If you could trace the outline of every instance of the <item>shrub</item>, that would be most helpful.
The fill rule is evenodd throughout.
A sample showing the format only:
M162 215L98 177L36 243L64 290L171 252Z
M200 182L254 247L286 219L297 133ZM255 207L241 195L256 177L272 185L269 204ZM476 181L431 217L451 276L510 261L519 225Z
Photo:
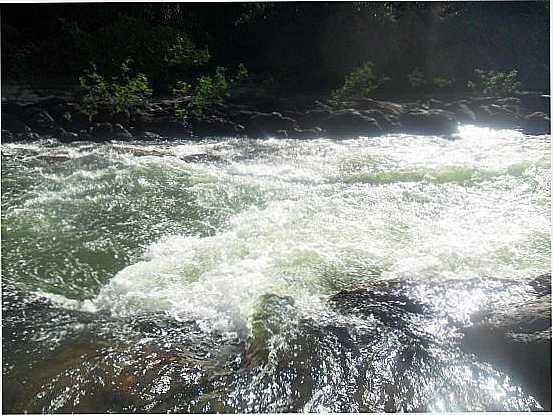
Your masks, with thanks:
M444 76L436 76L430 79L427 78L424 73L420 68L416 68L407 75L408 80L411 88L418 90L431 90L451 88L453 85L453 80L448 78Z
M357 97L369 97L373 91L377 89L385 79L378 79L374 69L374 66L370 61L353 70L345 79L342 87L331 92L331 98L334 100L340 100Z
M243 80L248 76L248 71L244 65L240 64L237 69L235 76L228 79L226 75L227 70L223 67L218 67L215 71L213 75L203 75L199 77L193 85L185 81L178 81L174 92L177 96L189 98L176 104L175 111L177 118L184 120L190 115L200 118L204 116L207 109L213 104L222 103L224 99L230 96L230 87Z
M475 71L477 78L476 82L469 81L468 86L470 89L492 95L507 95L511 94L519 89L521 85L520 81L518 79L518 74L517 70L512 70L509 72L487 71L480 69L475 69Z
M427 84L423 71L419 68L415 68L412 72L407 75L407 77L409 81L410 86L415 89L418 89L422 87Z
M453 80L447 78L441 77L436 77L432 79L432 84L435 88L442 89L451 88L453 85Z
M83 109L88 116L90 121L98 113L100 109L104 109L113 114L125 112L131 113L144 106L146 98L152 94L152 90L149 85L147 78L142 72L130 77L128 65L122 65L122 74L117 78L112 78L111 81L107 81L104 76L100 75L94 66L92 71L86 71L84 75L79 78L81 86L87 91L83 97L82 102Z

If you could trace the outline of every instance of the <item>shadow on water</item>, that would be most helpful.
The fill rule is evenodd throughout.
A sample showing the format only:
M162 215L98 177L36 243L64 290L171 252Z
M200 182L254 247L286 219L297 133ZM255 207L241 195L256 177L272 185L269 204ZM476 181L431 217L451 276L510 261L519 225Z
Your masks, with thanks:
M3 285L4 412L214 412L333 411L337 412L430 411L518 411L551 409L551 294L550 274L523 283L496 279L431 282L389 281L339 293L330 298L328 313L311 318L301 317L292 298L267 294L260 297L252 319L252 333L246 340L203 331L193 322L180 322L160 313L121 318L56 308L46 300L23 293L9 283Z

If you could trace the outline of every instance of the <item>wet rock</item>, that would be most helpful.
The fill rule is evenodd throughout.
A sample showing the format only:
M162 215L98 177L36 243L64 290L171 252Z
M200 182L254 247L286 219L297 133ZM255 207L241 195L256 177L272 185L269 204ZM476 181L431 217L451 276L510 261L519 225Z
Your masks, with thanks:
M203 162L217 162L223 160L218 156L214 155L205 153L200 153L196 154L192 154L184 156L179 157L182 161L194 163Z
M142 157L145 156L154 156L161 157L169 155L173 155L172 153L155 149L136 147L117 145L115 145L111 148L116 152L123 154L131 154L134 156Z
M521 101L520 98L514 97L509 97L505 98L501 98L496 100L494 104L500 106L504 107L512 112L519 114L520 110Z
M299 129L297 128L290 132L289 131L288 137L294 139L314 139L319 138L323 136L323 132L321 128L315 127L313 128L303 129Z
M231 370L236 370L235 359L239 358L243 350L243 344L212 334L205 333L193 322L177 321L152 313L125 319L114 319L96 313L92 314L55 308L48 300L32 297L2 283L3 334L10 337L2 343L16 363L4 360L2 409L4 413L46 413L166 412L170 411L199 413L206 402L199 402L202 396L225 389L222 382ZM217 399L209 400L215 404Z
M13 142L30 141L34 141L38 140L42 137L35 132L29 131L31 132L19 133L14 133L10 131L2 129L1 136L3 142Z
M332 113L332 111L328 109L317 109L308 111L301 116L298 120L299 125L303 129L308 129L318 127L328 118L329 118Z
M95 139L95 138L90 132L88 127L87 129L83 129L79 130L78 135L80 140L85 141L94 141Z
M550 274L525 283L496 279L434 282L413 284L409 282L395 281L378 283L368 288L342 292L331 298L331 304L342 313L375 321L397 330L401 333L409 332L416 348L424 348L428 345L449 344L447 353L461 353L456 359L463 360L472 355L481 361L492 365L494 369L507 374L528 393L537 399L546 410L551 409L551 315ZM491 408L507 410L497 401ZM466 310L469 304L472 311L467 319ZM445 363L438 360L434 364L436 368ZM468 298L479 298L478 302L467 301ZM399 409L396 403L392 408Z
M161 116L157 117L142 114L137 116L135 123L137 131L141 132L150 131L165 137L172 137L179 138L190 136L190 130L186 123L177 120L172 116Z
M73 142L79 140L79 135L75 133L66 131L65 129L60 127L57 131L55 135L55 137L59 139L60 141L64 143L68 143Z
M522 383L543 405L546 410L551 410L551 274L545 274L530 282L534 297L524 298L506 307L498 306L492 307L484 312L473 317L473 325L464 329L462 347L469 352L474 353L480 358L509 373L518 381Z
M506 106L494 104L489 105L482 105L476 109L476 113L478 121L492 127L501 128L513 128L519 124L519 118L518 114L514 112Z
M442 110L413 110L403 114L399 118L402 131L415 134L436 134L440 135L445 134L452 134L457 132L458 124L454 115L450 112Z
M93 117L93 121L100 123L108 122L113 124L117 124L128 125L131 119L130 113L128 110L116 111L110 108L101 108Z
M427 104L430 108L439 109L445 109L444 107L445 105L443 101L434 98L430 98L429 100L428 98Z
M330 298L330 305L342 318L312 318L299 316L293 303L281 296L264 296L254 316L254 334L249 343L245 361L247 369L233 383L234 394L226 401L230 408L247 408L248 412L274 411L278 408L287 412L307 411L360 412L488 411L540 410L540 404L514 381L501 371L465 352L459 346L459 334L446 317L450 310L455 321L458 317L455 313L456 303L445 307L457 293L460 299L474 298L476 293L489 292L491 297L504 282L498 280L489 285L481 285L478 281L419 284L397 281L378 283L362 289L342 292ZM457 310L461 315L464 307L461 303ZM293 391L293 395L283 394L283 390Z
M398 324L402 317L407 313L424 314L429 311L425 306L414 299L402 293L376 287L372 289L359 289L351 291L342 291L332 297L331 300L340 311L349 313L354 312L369 316L378 316L385 320L387 324L394 325Z
M161 138L161 135L158 134L150 131L145 131L140 134L141 138L145 139L146 140L156 140Z
M460 334L453 321L470 328L471 323L462 316L475 298L480 300L491 317L504 308L506 316L536 298L546 301L550 290L545 277L525 283L495 279L427 282L388 281L337 294L329 300L331 310L309 315L299 312L291 298L267 293L260 297L252 315L252 334L246 342L203 331L193 322L173 320L167 316L148 313L124 319L55 309L46 301L30 301L3 285L4 331L9 343L2 346L18 353L25 367L7 370L4 376L7 398L3 403L4 412L202 412L332 412L517 411L540 410L540 405L528 393L525 384L459 347ZM50 337L60 326L68 333L63 339ZM45 343L48 338L53 348L41 353L35 351ZM539 327L533 323L516 327L529 327L531 331Z
M473 108L473 109L483 105L490 105L495 103L497 99L497 97L487 96L474 96L467 99L469 107Z
M1 131L1 141L4 143L14 142L16 140L15 135L15 134L10 131L3 129Z
M26 113L28 114L27 123L31 129L41 134L50 134L55 133L58 127L56 123L50 114L46 111L36 108L32 108Z
M81 108L79 104L75 103L67 103L60 109L58 114L55 118L60 125L69 130L74 131L78 131L89 127L91 122L88 114Z
M2 117L6 115L6 114L10 114L11 116L22 119L25 116L23 115L25 107L15 102L9 101L2 101L1 106L1 111Z
M382 130L378 123L375 119L362 114L358 111L351 109L346 109L334 112L327 118L321 122L321 126L327 133L341 137L349 137L362 135L365 136L376 136L381 134Z
M314 105L314 106L316 109L317 110L332 111L332 107L325 103L324 103L319 100L315 100Z
M113 130L114 138L119 139L132 139L133 137L131 133L120 124L116 124L114 125L113 126Z
M381 101L367 98L352 100L353 107L359 110L376 110L386 114L398 116L404 111L403 105L386 101Z
M362 114L374 119L375 119L383 131L391 132L399 130L400 126L396 115L390 114L386 114L379 110L366 110L361 112Z
M464 100L463 101L459 101L448 104L444 106L446 110L452 112L459 122L464 123L472 124L476 123L477 119L476 115L472 109L468 106L468 101Z
M545 113L541 112L535 112L524 117L522 121L522 125L525 130L531 134L537 134L535 135L544 134L551 134L551 122L550 118Z
M191 121L190 126L196 135L203 136L233 136L242 135L244 131L244 126L240 125L221 117L213 116L208 117Z
M539 276L530 281L529 284L534 290L539 297L547 295L551 295L551 273L547 273Z
M289 137L289 135L288 130L281 129L274 132L273 137L275 138L284 139L288 139Z
M300 111L293 109L295 110L287 110L281 111L281 113L283 116L284 117L290 118L294 120L296 120L296 123L304 114L304 113Z
M2 129L9 131L15 134L20 133L29 133L32 129L17 117L9 113L3 113L1 119Z
M520 106L523 111L528 114L528 113L541 112L550 115L550 95L546 95L539 93L526 92L528 93L520 93L515 96L520 100Z
M270 113L257 113L250 117L246 125L246 130L249 135L256 136L269 136L274 135L277 131L282 130L290 131L297 127L296 121L288 117L284 117L281 113L276 112Z
M89 128L89 132L94 138L102 140L109 140L114 138L114 129L112 124L108 122L103 123L96 123L91 127Z

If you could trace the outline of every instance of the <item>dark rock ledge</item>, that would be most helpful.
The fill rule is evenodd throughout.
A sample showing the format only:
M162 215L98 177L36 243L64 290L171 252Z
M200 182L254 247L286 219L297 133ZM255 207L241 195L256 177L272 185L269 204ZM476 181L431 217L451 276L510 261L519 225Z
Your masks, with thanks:
M248 105L231 102L214 106L206 116L200 119L189 119L185 123L174 117L175 99L153 99L147 104L146 109L135 114L123 113L118 114L100 113L90 122L77 103L63 98L51 98L25 105L12 101L2 102L1 116L2 142L34 140L45 137L52 137L64 142L83 140L97 141L142 139L147 140L178 138L193 139L208 137L244 137L259 138L268 137L302 139L318 138L322 136L344 138L363 136L376 136L388 133L402 133L432 135L449 135L455 132L459 123L473 124L498 128L514 128L533 135L550 134L550 96L536 93L522 93L515 96L503 98L474 96L439 100L432 98L398 102L369 99L358 99L342 103L339 110L317 100L305 104L305 100L277 99L259 106L253 101Z
M48 300L31 297L2 282L4 346L18 364L7 362L4 368L5 391L2 410L7 413L38 412L176 412L183 413L307 411L314 412L323 408L333 412L459 412L551 410L551 275L547 274L527 281L493 278L462 280L407 280L377 281L365 286L339 292L329 299L330 315L302 315L291 297L269 294L261 295L252 318L252 334L245 339L231 338L200 330L196 323L179 321L154 313L118 318L105 314L58 308ZM167 389L158 395L152 393L151 385L167 384ZM279 347L275 339L286 339L287 347ZM66 336L56 336L61 327Z

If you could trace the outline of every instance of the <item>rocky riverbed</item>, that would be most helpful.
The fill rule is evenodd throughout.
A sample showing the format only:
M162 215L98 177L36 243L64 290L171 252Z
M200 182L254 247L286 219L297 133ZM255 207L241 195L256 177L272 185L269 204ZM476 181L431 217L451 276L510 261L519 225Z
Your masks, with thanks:
M459 123L481 125L490 127L520 129L530 134L548 134L550 130L550 97L537 93L521 93L511 97L486 97L478 96L416 99L393 102L366 98L343 102L337 107L323 100L300 98L243 97L240 101L214 105L202 118L189 117L186 121L178 120L175 116L176 99L152 99L145 108L134 113L124 112L115 114L105 111L94 116L92 120L82 111L79 104L65 97L45 99L26 105L12 101L2 101L2 142L31 140L46 136L57 138L63 142L82 140L102 141L114 139L119 140L172 138L239 137L261 138L266 137L309 139L324 136L354 137L359 136L376 136L389 133L448 135L456 132Z
M136 316L122 319L59 308L44 299L29 297L10 286L4 286L4 352L25 360L24 364L4 368L4 412L105 412L223 412L310 411L329 410L338 412L519 411L551 409L551 275L547 274L523 283L497 279L416 283L389 281L335 294L328 302L340 317L329 320L300 317L293 298L269 294L262 296L254 314L252 336L245 341L203 332L194 321L176 321L162 315ZM32 353L40 337L53 341L52 336L61 326L66 333L56 346L38 356ZM286 339L287 347L274 343L278 337ZM467 309L466 297L474 299Z

